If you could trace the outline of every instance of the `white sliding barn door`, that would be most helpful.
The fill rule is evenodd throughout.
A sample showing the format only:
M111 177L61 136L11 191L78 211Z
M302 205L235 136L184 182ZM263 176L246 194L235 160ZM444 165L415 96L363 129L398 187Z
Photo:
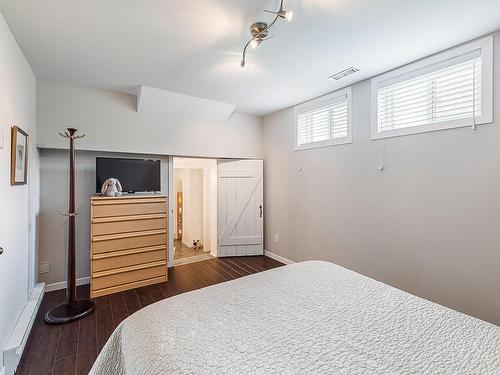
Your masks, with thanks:
M263 255L263 160L243 160L233 161L219 160L218 165L218 256L240 256Z

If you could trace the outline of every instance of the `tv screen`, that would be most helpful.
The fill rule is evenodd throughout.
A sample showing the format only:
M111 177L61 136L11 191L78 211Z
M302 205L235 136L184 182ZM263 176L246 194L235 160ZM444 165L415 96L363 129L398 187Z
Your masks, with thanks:
M158 192L161 190L160 181L160 160L130 159L97 157L96 160L96 192L100 194L103 183L109 178L115 178L119 180L121 184L123 192Z

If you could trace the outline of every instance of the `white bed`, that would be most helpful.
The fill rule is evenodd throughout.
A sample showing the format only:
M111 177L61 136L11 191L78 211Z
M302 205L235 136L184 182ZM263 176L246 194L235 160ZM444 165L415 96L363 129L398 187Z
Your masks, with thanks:
M265 374L269 373L304 374L500 374L500 328L401 291L328 262L310 261L282 267L170 298L146 307L126 319L119 325L102 350L91 371L94 375L179 373L186 374Z

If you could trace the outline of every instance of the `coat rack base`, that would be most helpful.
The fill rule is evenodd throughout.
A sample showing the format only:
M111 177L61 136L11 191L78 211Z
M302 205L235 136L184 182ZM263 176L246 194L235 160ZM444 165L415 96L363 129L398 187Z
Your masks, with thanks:
M80 319L90 314L95 308L94 302L89 299L82 299L71 302L73 303L66 302L55 307L48 311L45 316L45 322L49 324L61 324L70 322L76 320Z

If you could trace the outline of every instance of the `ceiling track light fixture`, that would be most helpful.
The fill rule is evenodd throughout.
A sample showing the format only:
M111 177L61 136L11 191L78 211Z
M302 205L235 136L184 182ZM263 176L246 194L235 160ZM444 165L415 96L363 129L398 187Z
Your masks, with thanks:
M268 24L264 22L257 22L251 25L250 30L251 35L251 39L247 42L243 49L242 55L242 59L240 63L241 68L244 69L246 65L246 55L248 47L256 48L263 42L267 40L272 38L272 36L269 36L269 31L273 26L279 18L287 21L291 21L293 16L293 12L284 10L283 5L284 0L281 0L279 10L277 11L264 10L265 12L274 14L275 18Z

